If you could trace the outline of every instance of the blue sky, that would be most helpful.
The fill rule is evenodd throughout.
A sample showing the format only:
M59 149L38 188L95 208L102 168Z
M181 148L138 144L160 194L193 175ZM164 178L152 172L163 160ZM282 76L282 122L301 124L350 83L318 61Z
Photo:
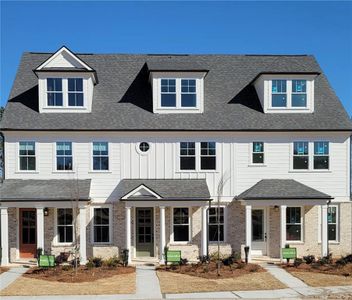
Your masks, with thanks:
M222 53L245 54L311 54L315 55L334 89L348 111L352 116L352 2L300 2L174 2L67 2L1 1L1 77L0 94L1 106L6 103L22 52L29 51L49 52L57 50L63 43L75 52L120 53Z

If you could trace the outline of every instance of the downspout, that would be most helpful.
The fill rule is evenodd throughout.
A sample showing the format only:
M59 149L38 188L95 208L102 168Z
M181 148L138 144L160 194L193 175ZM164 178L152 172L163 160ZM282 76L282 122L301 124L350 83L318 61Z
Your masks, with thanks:
M2 184L2 183L5 178L5 137L3 133L1 131L0 134L0 138L2 141L2 149L0 155L1 158L2 156L2 162L1 160L2 166L2 174L0 178L0 184Z

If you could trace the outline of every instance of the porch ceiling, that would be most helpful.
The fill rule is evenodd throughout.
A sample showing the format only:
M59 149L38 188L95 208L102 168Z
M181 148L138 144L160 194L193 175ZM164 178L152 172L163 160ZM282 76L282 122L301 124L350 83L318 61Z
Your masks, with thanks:
M236 197L236 199L241 200L286 200L284 199L297 200L301 199L304 200L325 200L333 199L331 196L310 187L292 179L263 179L250 188L245 191Z
M210 195L209 190L205 179L122 179L117 187L119 198L124 201L163 201L168 200L179 201L186 200L190 201L195 200L210 200ZM138 187L145 188L151 192L150 194L134 194L133 191L138 191Z
M6 202L37 201L68 201L75 200L86 201L90 199L90 196L89 198L91 179L81 180L32 180L10 179L6 179L0 186L0 202Z

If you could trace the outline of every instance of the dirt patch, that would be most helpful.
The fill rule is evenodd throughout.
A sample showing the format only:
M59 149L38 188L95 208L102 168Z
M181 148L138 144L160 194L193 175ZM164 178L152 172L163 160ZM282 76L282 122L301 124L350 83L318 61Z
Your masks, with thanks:
M97 280L114 276L135 273L135 268L131 267L125 267L108 268L104 267L96 268L88 268L83 266L79 267L76 275L74 269L60 266L57 267L43 270L39 268L34 268L27 271L27 272L22 276L26 278L43 280L50 281L70 283L76 283L97 281Z
M331 264L321 265L317 263L308 264L304 263L302 263L302 264L296 267L292 265L282 265L282 266L286 271L291 272L304 272L319 273L331 275L336 275L346 277L351 277L352 279L352 264L347 264L343 266L337 265L333 263Z
M213 279L209 279L172 272L158 271L157 273L159 280L162 293L182 293L205 292L251 290L261 290L280 289L287 288L282 283L266 272L252 273L239 276L234 276L230 278Z
M58 276L53 275L46 277L42 274L40 277L30 272L21 277L5 289L1 291L0 296L28 296L51 295L92 295L115 294L131 294L135 293L136 285L136 275L133 268L116 268L122 270L97 270L101 268L97 268L94 275L85 275L85 281L78 282L68 279L71 275L67 277L62 275ZM93 277L95 280L88 280L89 276ZM63 281L56 280L61 277Z
M167 272L179 274L183 274L209 279L217 279L232 278L249 274L260 272L266 272L263 268L258 265L254 264L246 264L242 262L236 262L231 266L227 266L221 265L220 272L220 276L218 275L216 262L210 262L208 265L204 264L190 264L179 266L163 266L156 269L161 272Z
M10 269L6 267L0 267L0 274L1 274L8 271Z

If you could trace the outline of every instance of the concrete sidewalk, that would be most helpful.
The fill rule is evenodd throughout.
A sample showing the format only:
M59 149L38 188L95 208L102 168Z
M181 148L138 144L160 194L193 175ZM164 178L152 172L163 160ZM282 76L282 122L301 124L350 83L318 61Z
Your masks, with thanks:
M28 268L18 267L14 268L10 268L9 271L0 274L0 290L4 289L5 288L13 282L28 270Z

